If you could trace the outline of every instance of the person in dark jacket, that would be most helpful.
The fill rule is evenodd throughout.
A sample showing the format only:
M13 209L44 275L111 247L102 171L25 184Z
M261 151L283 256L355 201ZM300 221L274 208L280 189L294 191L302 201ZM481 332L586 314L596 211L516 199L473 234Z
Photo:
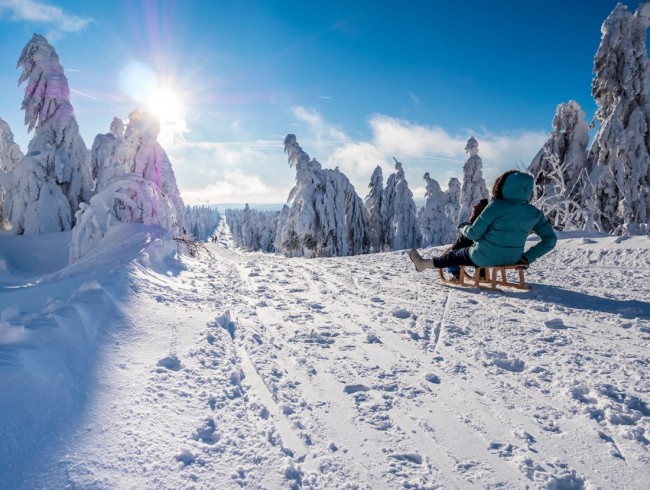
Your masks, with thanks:
M444 268L463 265L483 267L519 264L528 265L554 248L557 240L554 230L543 213L529 202L532 197L534 180L532 176L518 171L511 170L500 176L496 181L492 190L493 198L473 223L460 224L460 234L472 242L467 246L451 250L443 255L432 259L423 259L415 248L409 254L418 272L431 268ZM539 235L541 241L524 253L526 239L531 231Z
M488 199L481 199L478 203L473 206L472 211L469 218L469 222L462 223L457 227L460 228L466 224L473 224L474 222L489 203ZM461 234L459 235L452 247L445 252L456 250L469 247L473 244L473 241ZM448 268L448 272L452 274L456 278L460 278L460 266L452 266Z

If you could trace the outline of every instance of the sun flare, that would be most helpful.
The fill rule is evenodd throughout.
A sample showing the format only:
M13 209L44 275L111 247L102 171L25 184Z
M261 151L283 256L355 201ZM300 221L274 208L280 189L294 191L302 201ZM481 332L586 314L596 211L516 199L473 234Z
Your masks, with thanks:
M181 97L175 90L168 88L157 88L151 92L147 102L147 110L156 116L162 124L172 122L178 122L184 118L184 105Z

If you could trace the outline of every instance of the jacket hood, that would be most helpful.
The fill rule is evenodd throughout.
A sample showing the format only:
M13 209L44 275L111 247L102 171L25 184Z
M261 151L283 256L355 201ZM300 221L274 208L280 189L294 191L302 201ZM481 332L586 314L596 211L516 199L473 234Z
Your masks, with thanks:
M503 185L501 193L504 200L520 203L527 203L531 200L533 191L534 181L533 177L527 174L520 172L516 172L507 176Z

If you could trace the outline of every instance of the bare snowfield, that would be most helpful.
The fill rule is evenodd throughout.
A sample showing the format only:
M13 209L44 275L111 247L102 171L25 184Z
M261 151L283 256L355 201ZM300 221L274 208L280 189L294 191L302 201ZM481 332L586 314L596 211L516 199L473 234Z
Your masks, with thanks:
M234 249L224 229L220 240L197 258L174 259L170 245L151 227L124 225L112 230L94 251L71 267L66 266L69 232L33 237L0 236L0 488L369 488L451 488L650 489L650 238L562 235L555 250L534 264L526 275L533 291L488 292L442 286L434 272L416 273L404 251L333 259L295 259Z

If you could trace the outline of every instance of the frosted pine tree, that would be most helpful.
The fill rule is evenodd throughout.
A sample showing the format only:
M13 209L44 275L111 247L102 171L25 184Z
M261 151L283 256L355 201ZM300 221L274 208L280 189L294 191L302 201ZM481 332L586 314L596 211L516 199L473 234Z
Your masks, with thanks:
M470 156L466 161L463 168L463 180L460 199L460 209L458 217L458 222L464 222L468 220L474 205L482 199L487 199L489 195L482 173L482 160L478 155L478 141L472 136L466 144L465 150Z
M173 204L180 219L178 224L180 228L184 228L183 218L184 214L184 204L180 195L171 163L166 153L157 140L160 130L160 123L154 115L148 112L135 109L129 116L129 121L124 136L124 167L126 173L132 173L141 176L157 185Z
M643 3L633 15L622 3L617 5L602 25L602 40L594 60L594 78L592 82L592 93L598 106L595 117L600 124L589 154L589 164L593 167L590 176L594 202L599 214L596 219L602 229L610 233L645 233L649 232L650 210L650 133L649 129L650 107L648 100L649 83L646 32L650 22L650 3Z
M388 178L384 192L382 206L382 215L384 219L386 232L384 250L400 250L420 246L422 237L417 219L416 208L412 193L405 178L403 167L401 162L394 158L396 172Z
M457 235L456 228L458 224L458 217L460 210L461 183L457 178L453 177L448 181L448 188L445 194L445 213L451 224L451 229L449 234L443 238L443 243L451 243Z
M230 229L236 245L250 251L257 251L272 252L275 250L273 245L276 232L279 212L269 211L259 211L252 209L246 204L244 210L239 210L227 209L225 213L226 221Z
M381 167L377 166L373 172L368 186L370 190L365 199L365 206L368 225L368 237L371 251L376 252L382 251L382 247L384 242L385 228L385 224L381 214L381 209L383 197L383 173Z
M588 127L584 117L584 113L575 101L558 105L553 122L553 130L549 138L533 160L527 171L535 177L533 201L543 211L554 226L559 229L569 229L578 227L582 215L581 206L584 177L587 172L587 146L589 142Z
M18 144L14 142L14 136L8 123L1 118L0 119L0 173L6 173L13 170L24 156Z
M193 236L195 240L204 241L213 235L219 224L221 216L217 209L204 205L199 206L185 206L185 220L187 231Z
M153 182L134 174L128 174L112 182L102 191L91 198L90 204L82 203L76 217L77 221L72 231L70 246L70 263L75 262L88 253L106 234L111 227L125 223L139 223L159 226L167 230L172 237L178 237L181 233L177 223L183 219L177 215L177 210L172 201Z
M289 134L285 139L285 150L290 166L296 167L296 186L291 190L288 201L290 205L289 212L278 226L275 248L288 256L302 256L309 257L354 255L368 252L367 228L365 213L362 201L345 175L338 170L323 169L318 161L309 157L298 144L295 135Z
M8 213L15 233L44 233L70 229L74 213L79 207L79 203L88 200L94 186L88 166L88 151L81 137L70 100L70 92L67 79L56 52L43 36L35 34L23 50L17 65L22 69L18 84L27 81L22 107L25 112L25 123L30 131L34 130L34 137L29 143L27 155L16 168ZM67 206L60 201L60 194L66 198ZM35 202L42 197L49 202Z
M83 204L76 216L77 222L73 230L70 246L70 261L74 262L87 253L106 234L110 227L123 223L139 223L159 226L167 230L171 237L185 237L187 232L184 220L184 206L178 190L169 159L157 140L160 124L152 114L135 110L129 116L129 121L124 138L124 168L127 173L113 180L90 200L89 205Z
M445 213L445 194L436 180L431 178L428 172L423 177L426 183L425 205L418 214L418 219L422 235L422 246L431 246L444 244L446 239L452 232L452 223Z
M320 172L322 166L316 159L312 160L306 152L298 145L295 135L290 134L284 140L285 152L288 156L289 165L296 168L296 184L290 192L288 199L289 209L278 229L278 234L276 238L275 248L287 256L311 256L317 254L318 243L317 239L318 231L317 215L315 207L316 194L318 189L324 186Z
M96 182L96 191L98 192L106 188L111 181L122 176L125 172L124 163L124 126L123 121L119 118L115 117L111 123L110 132L106 134L98 134L95 138L91 151L90 166L93 178Z
M13 181L11 173L24 156L18 144L15 143L13 134L7 122L0 118L0 229L4 228L5 222L4 205L5 201L8 197L7 193Z

